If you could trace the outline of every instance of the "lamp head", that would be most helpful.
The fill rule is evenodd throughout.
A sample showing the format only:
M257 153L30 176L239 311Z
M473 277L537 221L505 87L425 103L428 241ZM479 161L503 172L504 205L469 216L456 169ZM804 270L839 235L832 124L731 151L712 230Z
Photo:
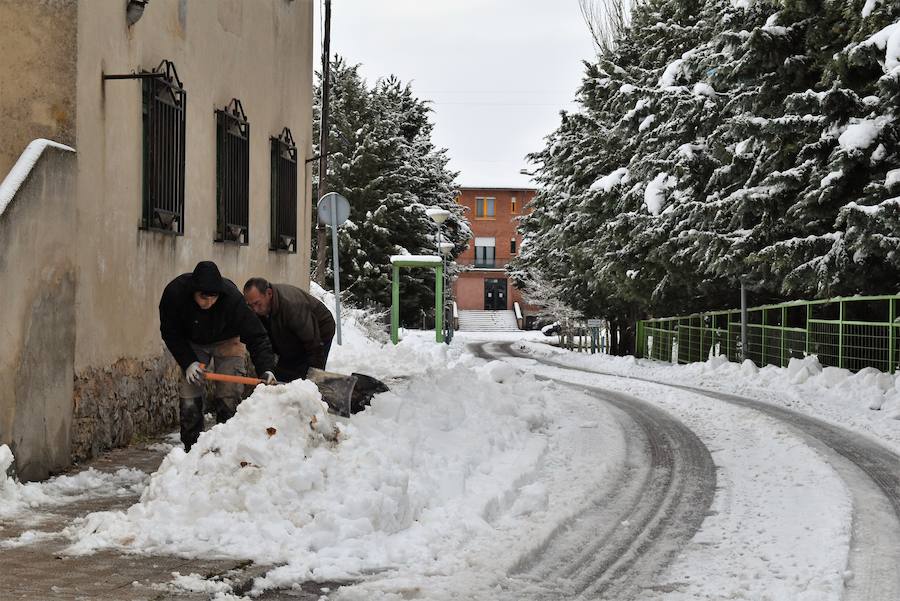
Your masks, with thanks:
M429 207L425 212L427 216L437 223L440 224L444 223L450 216L451 214L449 210L439 208L435 207Z

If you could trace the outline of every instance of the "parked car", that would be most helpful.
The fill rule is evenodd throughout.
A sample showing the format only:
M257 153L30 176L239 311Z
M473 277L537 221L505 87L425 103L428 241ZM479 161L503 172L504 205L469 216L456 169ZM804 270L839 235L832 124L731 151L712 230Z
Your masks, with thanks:
M546 325L541 328L541 332L546 336L558 335L561 330L561 326L558 321L550 324Z

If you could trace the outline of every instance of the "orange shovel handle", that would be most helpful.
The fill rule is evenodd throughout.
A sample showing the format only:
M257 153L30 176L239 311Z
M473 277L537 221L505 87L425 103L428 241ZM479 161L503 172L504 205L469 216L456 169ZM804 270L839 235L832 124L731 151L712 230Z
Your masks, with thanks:
M261 379L242 376L230 375L215 373L206 371L205 376L208 380L212 380L233 383L252 385L263 383Z
M210 380L250 385L257 385L264 382L260 379L242 376L231 375L215 373L215 372L205 372L204 373L205 378ZM205 370L207 364L201 363L201 368Z

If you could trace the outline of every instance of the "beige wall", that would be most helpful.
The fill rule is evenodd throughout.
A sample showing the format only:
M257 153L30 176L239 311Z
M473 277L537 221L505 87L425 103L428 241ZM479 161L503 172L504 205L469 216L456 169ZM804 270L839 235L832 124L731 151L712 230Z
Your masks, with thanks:
M0 297L4 318L0 323L0 443L12 444L21 476L38 479L76 459L84 459L102 449L128 443L132 435L171 428L177 415L177 370L160 341L157 305L164 285L202 260L211 259L238 285L255 274L308 287L310 212L308 170L303 165L311 150L313 0L153 0L136 26L125 26L125 0L0 0L0 77L0 177L4 177L28 142L44 136L73 145L78 154L50 148L0 218ZM142 208L142 148L141 83L136 80L103 81L102 75L154 69L164 58L173 61L187 92L185 235L178 237L138 230ZM215 244L215 109L224 107L235 97L241 100L251 125L250 170L250 246ZM269 252L270 139L288 126L298 146L298 254Z
M75 153L49 146L42 154L0 218L0 305L2 312L0 328L0 444L10 445L16 457L16 468L23 479L39 479L68 465L72 416L76 267L73 259L75 206L74 191L76 167Z
M124 2L79 0L77 100L78 196L78 321L75 371L111 364L123 357L147 357L161 354L157 306L164 284L206 258L216 261L224 274L239 286L252 275L308 286L310 200L304 161L309 155L311 133L313 0L154 0L130 31L125 25ZM141 83L134 80L102 80L102 75L154 69L164 58L173 62L187 92L186 141L185 235L181 238L137 229L142 209ZM251 126L250 169L250 245L241 247L215 243L215 108L222 108L235 97L241 100ZM290 127L298 147L298 253L279 254L269 251L269 137L278 135L284 126Z
M0 121L3 131L0 147L0 182L5 177L24 149L34 138L46 138L74 146L75 138L75 89L76 31L77 27L76 0L3 0L0 4L0 79L3 87L0 96Z

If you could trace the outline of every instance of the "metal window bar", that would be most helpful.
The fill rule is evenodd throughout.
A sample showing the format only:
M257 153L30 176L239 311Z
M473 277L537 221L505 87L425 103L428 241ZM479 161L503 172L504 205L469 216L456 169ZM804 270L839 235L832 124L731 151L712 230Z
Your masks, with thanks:
M290 130L285 127L278 138L271 138L271 227L270 250L297 253L297 150Z
M784 367L794 358L815 355L823 366L843 367L855 372L868 367L891 373L896 372L900 361L898 342L900 334L900 318L897 314L898 295L842 298L786 303L748 309L747 356L759 366L770 364ZM670 362L674 360L673 349L677 349L677 362L682 363L705 360L710 351L723 353L732 361L740 361L740 311L732 310L668 318L658 318L640 321L637 330L640 336L638 351L643 357Z
M225 109L215 110L217 129L217 169L216 173L217 195L217 232L216 241L245 245L249 244L249 152L250 126L240 100L234 98Z
M143 206L141 228L177 235L184 235L185 132L186 110L186 93L173 63L165 59L154 71L141 73L157 75L142 78L143 164Z

